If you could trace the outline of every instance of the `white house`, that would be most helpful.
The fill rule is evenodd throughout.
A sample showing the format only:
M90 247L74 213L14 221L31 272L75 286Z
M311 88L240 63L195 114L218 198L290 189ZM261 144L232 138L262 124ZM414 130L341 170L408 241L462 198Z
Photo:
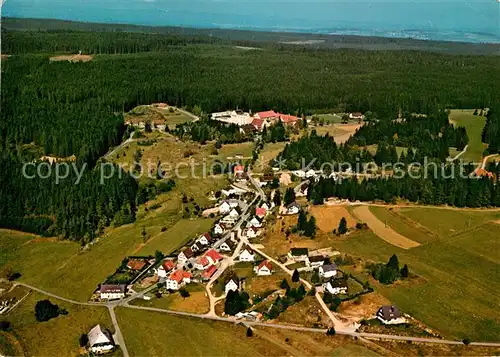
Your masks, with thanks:
M255 227L259 228L262 227L262 222L255 216L247 223L247 227Z
M330 293L334 295L341 294L347 294L348 290L347 280L345 279L331 279L331 280L324 284L323 285L324 289Z
M224 201L220 204L219 209L219 214L223 215L229 213L231 209L231 208L230 204L226 201Z
M263 260L258 266L254 267L254 270L256 274L260 276L271 275L272 273L272 264L267 260Z
M268 203L264 202L261 206L261 208L265 209L266 211L266 212L270 210L272 208Z
M337 266L334 264L327 264L329 265L324 265L319 267L319 273L320 277L327 279L333 277L337 275Z
M293 174L300 178L305 178L306 176L306 172L302 170L295 170L297 171L293 171Z
M308 248L291 248L289 253L288 254L289 258L297 262L300 261L306 262L307 265L308 263Z
M228 239L227 239L219 246L219 250L225 252L230 252L234 249L235 245L235 244L232 240Z
M402 317L399 308L393 305L384 305L378 309L376 316L382 323L392 325L406 323L406 318Z
M225 292L227 295L229 291L235 291L239 289L239 280L237 276L233 275L225 282Z
M120 284L102 284L99 290L100 294L100 298L104 300L112 300L124 298L126 294L126 285Z
M354 113L350 113L349 116L350 119L356 119L360 120L359 119L363 120L365 116L360 112L352 112Z
M317 256L310 256L309 259L309 266L316 268L320 267L324 265L325 257L323 256L319 255Z
M185 248L178 256L178 263L181 264L185 264L185 262L189 259L193 257L193 253L192 249L188 247L189 248Z
M192 274L188 272L181 269L180 269L171 273L166 281L166 289L171 290L177 290L187 283L190 283L192 276Z
M193 252L199 252L203 250L203 245L200 243L197 242L193 243L190 247Z
M239 255L239 259L240 261L251 262L255 261L255 254L253 250L250 247L246 246L245 246Z
M286 214L289 215L297 214L299 213L301 208L299 204L295 202L294 202L290 204L286 207Z
M234 225L238 219L237 217L233 217L229 215L227 215L221 219L221 220L219 221L225 225L230 227Z
M248 227L250 228L246 228L243 232L243 236L244 236L248 238L255 238L260 235L260 232L257 228L253 227Z
M114 347L114 343L110 332L106 330L101 328L100 325L96 325L91 329L87 335L88 337L88 342L90 351L95 354L100 354L107 353L113 351Z
M238 219L239 215L238 211L234 208L229 212L228 216L234 219Z
M196 242L206 246L209 245L210 242L212 238L211 237L209 233L206 232L202 234L197 238Z
M214 230L213 228L214 234L220 235L224 233L226 229L226 226L222 223L219 222L214 225Z

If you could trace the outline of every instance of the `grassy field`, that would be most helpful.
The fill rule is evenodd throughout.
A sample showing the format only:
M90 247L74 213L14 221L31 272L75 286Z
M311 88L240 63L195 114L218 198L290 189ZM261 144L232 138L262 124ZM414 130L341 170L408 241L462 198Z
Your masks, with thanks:
M29 236L5 230L0 231L1 261L0 269L6 265L22 274L21 280L51 292L80 301L86 301L97 286L119 266L124 257L140 252L151 253L163 247L165 253L176 248L189 238L187 233L203 230L209 225L210 220L186 220L180 225L181 197L184 193L193 198L201 205L209 203L206 193L225 185L225 179L203 179L182 180L172 192L161 195L154 201L161 204L160 208L146 212L142 206L139 210L137 222L116 228L109 228L96 244L92 245L89 249L82 251L80 245L73 242L39 238L30 240ZM149 237L145 245L141 234L143 226ZM78 290L73 287L73 282L78 282ZM163 227L167 228L167 232L160 232Z
M368 357L373 357L380 356L380 355L362 346L353 344L347 344L347 345L340 347L334 351L333 352L330 356L331 357L355 357L359 356Z
M20 341L20 346L26 355L31 356L75 356L79 354L79 348L78 339L82 333L86 333L98 323L103 327L111 330L113 326L107 309L103 307L95 307L79 306L63 302L52 298L48 298L51 302L68 311L68 315L61 315L55 318L45 322L37 322L34 315L34 308L37 301L47 298L43 295L33 292L14 310L7 315L7 320L11 322L12 330L12 335Z
M461 232L474 229L490 221L500 219L500 211L474 211L446 210L430 208L401 208L399 212L405 217L424 227L439 237L446 237L455 235ZM500 226L498 231L500 234Z
M468 148L464 155L460 158L467 162L478 162L482 159L482 154L487 145L482 143L481 138L482 131L486 122L486 117L476 116L473 115L474 110L451 110L450 115L450 122L456 125L465 127L469 138Z
M398 211L391 210L383 207L370 207L370 211L381 221L394 230L398 233L412 240L422 244L426 243L431 242L437 239L433 232L428 230L423 227L419 227L417 224L413 224L408 220L404 220L405 216L400 215Z
M200 284L186 284L186 289L190 294L190 296L184 299L178 292L166 295L160 298L155 297L148 301L141 299L135 299L132 305L151 307L195 313L200 314L207 313L209 310L209 303L204 286Z
M468 337L474 340L497 340L500 333L500 312L496 307L500 305L500 299L497 292L500 287L500 277L498 270L500 259L500 242L497 237L500 230L498 225L490 223L448 238L444 238L407 250L395 247L378 238L371 232L353 235L336 243L334 247L342 252L368 260L384 262L393 254L397 254L401 264L408 264L411 273L418 275L420 279L414 282L399 283L389 286L385 286L372 281L377 291L389 299L407 313L448 337L463 338ZM454 218L447 217L456 221L460 219L460 214ZM436 211L434 215L439 216L441 211Z
M273 356L284 355L283 351L272 344L255 336L251 338L245 338L246 328L232 324L180 317L158 313L122 308L117 308L116 313L121 330L127 343L127 347L131 356Z

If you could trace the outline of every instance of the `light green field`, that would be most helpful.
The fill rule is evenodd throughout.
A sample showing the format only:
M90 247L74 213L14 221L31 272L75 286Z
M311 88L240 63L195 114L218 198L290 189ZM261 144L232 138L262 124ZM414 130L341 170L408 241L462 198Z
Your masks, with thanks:
M445 237L454 235L467 230L472 230L490 221L500 219L500 211L477 211L455 210L450 210L430 208L401 208L400 213L404 216L420 224L440 237ZM500 235L500 226L498 226L498 231Z
M115 312L123 335L127 343L127 348L131 356L272 356L285 355L283 351L272 344L255 336L251 338L246 338L246 328L226 323L179 317L171 315L118 307Z
M314 116L318 117L321 121L321 119L323 120L325 124L332 124L341 123L342 118L342 114L315 114ZM309 119L313 118L311 117L313 116L309 117L307 118Z
M154 255L156 250L166 253L172 252L180 247L191 239L196 237L202 233L210 230L215 219L203 218L198 218L196 219L183 219L177 222L170 228L164 232L161 232L156 235L142 248L138 252L139 255Z
M0 231L1 263L0 268L8 264L12 269L22 274L21 281L62 296L80 301L87 301L97 286L116 270L125 256L141 253L153 253L162 246L167 254L190 238L186 235L178 232L194 232L198 229L205 230L211 220L184 220L185 226L175 224L181 219L181 197L184 192L202 205L208 202L207 193L223 185L225 179L214 179L181 181L173 191L159 196L154 202L160 203L162 207L146 212L142 206L138 212L136 222L116 228L109 228L97 243L82 251L80 245L69 241L58 241L54 239L37 239L27 242L29 235L23 235L16 232L4 230ZM141 233L144 226L149 238L144 245ZM162 227L167 227L167 232L161 232ZM74 282L78 282L78 289L74 288ZM174 229L173 233L169 232L170 227ZM149 249L149 241L153 245Z
M486 122L486 117L476 116L473 115L474 110L451 110L449 118L450 118L450 122L457 126L461 126L465 127L469 138L468 148L464 155L460 157L466 162L480 162L483 152L487 145L482 143L481 139L482 131Z
M252 154L254 146L254 142L242 142L244 143L232 144L225 144L219 149L219 153L216 157L220 160L224 160L229 157L235 158L236 155L241 155L247 160L252 157Z
M404 250L387 243L370 232L352 236L346 240L338 243L334 248L349 254L373 261L386 262L392 254L397 254L400 264L408 264L411 273L415 274L419 277L411 282L386 286L373 282L377 291L389 299L404 311L446 336L461 339L468 337L474 340L497 340L500 333L500 298L498 294L500 287L500 276L499 272L500 254L499 225L491 223L449 238L443 238L408 250ZM436 210L435 215L439 216L441 212ZM453 219L458 220L460 215Z
M62 301L52 298L48 298L51 302L68 311L68 315L62 315L45 322L37 322L34 313L34 308L37 301L47 299L44 295L32 292L23 302L7 315L7 320L11 322L13 333L19 340L22 348L27 356L75 356L79 354L79 338L82 333L88 333L91 328L98 324L105 328L112 330L113 326L108 311L105 307L91 307L68 304ZM72 285L76 289L79 287Z
M379 207L371 206L370 210L377 218L398 233L410 239L419 243L424 244L436 240L437 238L433 233L427 230L420 228L415 225L411 224L410 221L405 221L403 217L396 212L393 212L388 209L384 207Z

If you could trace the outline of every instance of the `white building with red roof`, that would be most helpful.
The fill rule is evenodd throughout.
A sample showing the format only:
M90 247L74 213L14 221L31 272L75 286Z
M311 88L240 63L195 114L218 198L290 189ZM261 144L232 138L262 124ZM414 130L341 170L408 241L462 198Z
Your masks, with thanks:
M267 210L263 207L260 207L256 208L256 216L259 218L264 218L267 214Z
M215 273L217 271L217 267L215 265L211 265L210 267L205 270L202 274L202 278L206 280L210 279Z
M193 265L194 268L198 270L204 270L210 266L211 264L211 263L207 257L203 256L202 257L198 257Z
M275 110L268 110L270 111L265 111L257 112L254 116L254 118L257 118L263 120L275 120L279 118L279 114L275 112L273 111Z
M166 289L171 290L177 290L187 283L190 283L192 276L192 274L182 269L178 269L170 274L166 281Z
M272 264L267 260L263 260L261 263L254 268L255 273L260 276L269 275L273 274L272 273Z
M280 114L279 117L282 123L286 125L292 125L292 126L296 124L299 118L295 116L287 114Z

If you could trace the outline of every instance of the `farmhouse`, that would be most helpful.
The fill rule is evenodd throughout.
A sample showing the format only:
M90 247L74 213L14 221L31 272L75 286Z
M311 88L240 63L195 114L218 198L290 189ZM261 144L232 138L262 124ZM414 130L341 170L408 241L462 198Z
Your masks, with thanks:
M349 114L349 118L352 119L356 119L360 120L359 119L363 120L364 119L364 115L360 112L353 112Z
M124 297L125 297L126 289L126 285L122 284L102 284L99 291L100 293L100 298L104 300L109 300L120 299Z
M214 225L214 229L213 230L214 234L219 235L223 234L226 230L226 225L223 223L219 222Z
M110 332L106 329L102 329L100 325L96 325L91 329L87 335L88 337L88 341L90 352L97 354L102 354L107 353L113 351L114 347L114 343Z
M293 202L287 206L286 209L286 213L287 215L291 215L298 214L299 213L301 208L299 204L297 202Z
M228 239L222 243L219 247L219 250L225 252L231 252L234 248L236 244L232 241L232 240Z
M243 230L243 236L251 239L252 238L256 238L259 234L260 236L260 231L256 228L254 227L250 227Z
M235 209L237 208L232 208L228 215L228 216L233 219L238 219L239 215L239 212Z
M270 210L272 208L268 203L264 202L261 207L262 208L266 210L266 212Z
M212 265L204 271L202 275L202 278L206 280L208 280L214 275L217 270L217 267L214 265Z
M245 246L239 255L239 260L242 261L247 262L251 262L255 261L255 254L253 250L250 247L246 246Z
M196 241L196 242L206 246L211 242L212 238L208 232L204 232L206 233L201 234Z
M260 276L271 275L272 273L272 264L267 260L263 260L260 264L255 267L254 268L255 273Z
M316 256L313 256L309 257L309 265L314 268L316 268L324 265L325 259L325 257L320 255Z
M308 248L291 248L289 253L288 254L289 258L295 261L301 261L308 262Z
M202 251L205 247L200 243L198 242L193 243L190 247L191 249L194 253Z
M230 204L226 201L223 201L219 206L219 214L226 214L230 212L231 208Z
M198 270L204 270L211 264L207 257L203 256L204 257L200 257L194 262L193 267Z
M185 248L178 256L178 261L180 264L184 264L187 260L193 257L193 252L191 248L189 247L187 248Z
M341 294L347 294L348 290L348 288L347 279L332 279L327 282L327 283L323 284L324 289L329 292L329 293L334 295Z
M337 266L334 264L327 264L329 265L324 265L319 267L319 273L320 277L325 278L325 279L333 277L337 275Z
M293 126L297 123L298 119L298 117L292 115L286 114L280 114L279 116L282 123L286 125Z
M225 292L227 295L229 291L235 291L239 289L239 278L235 275L234 274L225 281Z
M190 283L192 276L192 274L182 269L180 269L171 273L166 281L166 289L171 290L177 290L185 284Z
M247 227L255 227L259 228L262 227L262 222L255 216L247 223Z
M218 252L213 249L211 249L207 251L204 256L206 257L211 264L215 264L222 260L223 258Z
M275 121L276 120L279 118L279 114L275 112L273 111L275 110L268 110L270 111L265 111L257 112L254 116L254 118L257 118L263 120Z
M140 271L145 267L146 263L144 260L136 259L130 259L127 263L127 268L134 271Z
M401 324L406 322L406 318L402 317L399 308L393 305L384 305L378 309L376 316L378 320L385 324Z
M168 273L169 272L174 269L175 265L173 261L174 260L168 259L170 260L165 260L161 266L158 269L157 273L159 278L166 278Z

